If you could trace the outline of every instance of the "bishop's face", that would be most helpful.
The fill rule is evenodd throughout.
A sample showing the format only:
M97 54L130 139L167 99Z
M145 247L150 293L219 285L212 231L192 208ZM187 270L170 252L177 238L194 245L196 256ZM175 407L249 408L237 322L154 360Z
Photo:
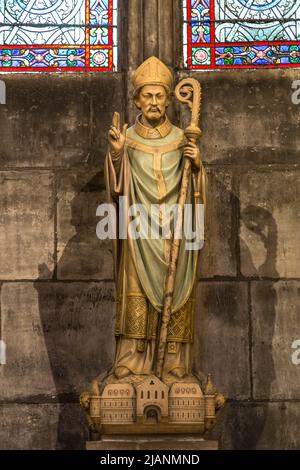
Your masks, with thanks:
M163 122L165 115L167 106L169 105L169 98L167 93L164 87L160 85L145 85L141 89L137 98L135 102L137 106L141 111L144 118L151 124L155 126Z

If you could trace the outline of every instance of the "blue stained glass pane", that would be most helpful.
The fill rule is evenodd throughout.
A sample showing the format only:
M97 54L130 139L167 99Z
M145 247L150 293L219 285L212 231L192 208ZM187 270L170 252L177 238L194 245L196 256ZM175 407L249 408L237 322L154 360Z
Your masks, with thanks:
M99 27L91 28L90 31L90 44L93 45L108 45L109 43L109 32L108 28L97 26Z
M192 23L191 27L192 33L192 42L195 43L206 43L210 42L210 23L208 22L204 22L200 23Z
M192 43L205 43L210 42L210 0L196 0L191 6L191 16L190 21L192 36Z
M60 69L80 69L115 70L117 63L117 18L118 0L0 0L0 48L2 45L0 60L0 69L24 69L28 70L45 69L53 70Z
M240 67L253 67L300 66L300 0L183 0L183 40L185 64L189 68L202 69Z
M221 66L259 66L270 65L274 66L282 64L288 65L300 63L300 45L263 45L258 44L254 45L215 47L216 65Z
M53 49L25 48L23 49L0 49L0 67L12 67L17 69L28 68L46 68L53 67L57 68L74 67L84 67L85 49Z
M282 0L232 0L228 2L227 0L215 0L215 18L216 22L215 29L217 42L240 42L263 41L291 41L300 39L300 1Z
M35 25L18 27L9 25L2 28L0 28L0 44L13 45L44 45L48 44L50 45L54 44L59 45L80 45L84 44L85 38L85 28L76 26L75 27L65 26L56 27Z
M48 24L52 24L56 26L70 24L79 26L85 24L85 0L5 0L5 2L1 1L3 5L1 23L19 23L23 25L30 24L44 25Z
M215 4L215 20L226 20L237 19L243 21L247 20L272 21L277 19L281 20L284 19L295 18L293 19L299 18L299 10L300 4L299 0L214 0Z
M200 22L201 20L205 20L210 18L210 2L213 0L196 0L191 3L191 20L193 21Z
M84 40L85 10L85 0L7 0L1 13L0 20L4 25L0 27L0 43L8 45L39 44L66 44L79 45L83 44Z
M103 1L95 0L90 0L90 24L95 25L105 25L109 24L109 12L108 14L109 5L108 0L101 0Z

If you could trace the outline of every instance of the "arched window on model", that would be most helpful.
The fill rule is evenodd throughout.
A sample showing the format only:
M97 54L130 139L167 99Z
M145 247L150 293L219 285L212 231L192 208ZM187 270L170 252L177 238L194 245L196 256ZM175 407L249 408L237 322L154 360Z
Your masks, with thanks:
M283 0L250 1L242 0L183 0L183 31L184 67L191 69L213 69L236 68L267 68L300 66L300 2Z
M113 71L117 69L117 14L118 0L52 0L48 2L37 0L26 1L22 0L13 0L0 3L0 71L101 71Z

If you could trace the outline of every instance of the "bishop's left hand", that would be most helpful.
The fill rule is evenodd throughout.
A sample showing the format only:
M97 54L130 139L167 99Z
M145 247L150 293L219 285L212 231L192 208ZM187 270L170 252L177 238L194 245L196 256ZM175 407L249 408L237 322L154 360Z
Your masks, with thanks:
M197 145L191 142L187 142L189 143L185 144L184 151L184 157L190 159L192 166L192 170L196 171L200 170L201 164L200 150L199 149Z

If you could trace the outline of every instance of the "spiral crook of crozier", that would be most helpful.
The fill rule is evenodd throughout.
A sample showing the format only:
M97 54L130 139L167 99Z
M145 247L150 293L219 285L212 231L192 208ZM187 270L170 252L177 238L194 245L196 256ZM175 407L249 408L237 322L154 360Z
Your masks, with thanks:
M191 111L191 119L190 126L199 127L199 122L201 107L201 85L196 79L192 78L187 78L182 80L181 80L175 89L175 95L178 100L183 104L187 105Z

